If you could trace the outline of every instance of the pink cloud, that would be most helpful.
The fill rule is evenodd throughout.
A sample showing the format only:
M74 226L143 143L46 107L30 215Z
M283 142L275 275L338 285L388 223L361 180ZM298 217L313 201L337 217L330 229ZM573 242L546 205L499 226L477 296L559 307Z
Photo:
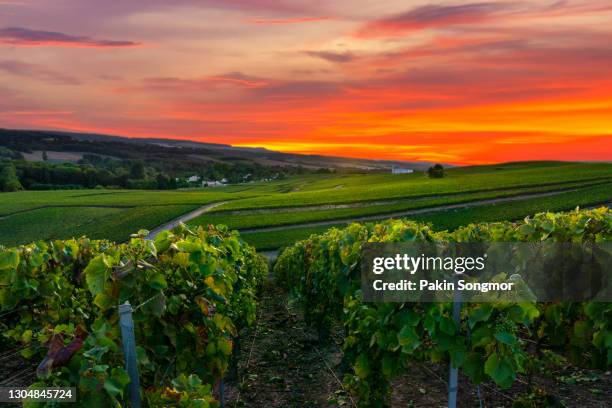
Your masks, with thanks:
M331 19L330 17L323 16L319 17L306 17L290 18L268 19L249 19L245 21L252 24L272 25L287 24L294 24L323 21Z
M239 72L232 72L227 74L190 79L171 77L147 78L144 81L146 86L151 88L176 90L181 89L186 90L190 90L213 87L213 86L227 84L247 88L259 88L267 86L268 82L262 79L245 75Z
M357 58L353 53L347 52L320 51L304 51L307 55L325 60L329 62L341 63L345 63L353 61Z
M416 8L404 13L366 23L355 35L363 38L391 36L408 31L420 30L447 26L452 25L478 23L489 20L495 17L498 12L506 10L509 6L505 4L495 3L472 3L468 4L450 6L438 5L428 5Z
M85 36L75 36L59 32L35 30L19 27L9 27L0 29L0 43L16 46L45 46L78 47L109 48L116 47L131 47L140 45L139 43L131 41L119 40L97 39Z
M45 67L16 60L0 60L0 71L13 75L28 78L40 80L54 84L67 85L76 85L80 83L78 79L72 76Z

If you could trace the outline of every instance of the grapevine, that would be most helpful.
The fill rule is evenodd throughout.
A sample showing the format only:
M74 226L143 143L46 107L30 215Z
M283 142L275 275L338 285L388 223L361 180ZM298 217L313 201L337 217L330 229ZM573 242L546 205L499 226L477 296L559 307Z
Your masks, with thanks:
M363 303L360 286L360 258L362 245L368 242L523 242L549 240L556 242L606 242L612 237L612 215L607 208L556 214L542 213L518 223L506 222L472 224L452 232L435 232L429 226L405 220L390 220L377 224L353 224L344 229L332 229L322 235L315 235L288 248L279 257L274 270L275 278L299 299L309 323L324 332L333 321L340 321L345 328L344 355L352 368L345 376L345 384L356 395L361 407L385 406L391 379L407 367L409 361L450 361L477 384L491 379L502 388L510 387L519 373L525 372L528 359L525 342L519 334L525 333L537 336L537 343L568 350L576 363L588 362L591 366L604 367L612 365L612 306L608 303L585 302L572 304L550 303L504 303L468 304L462 309L460 325L452 319L452 306L448 303Z
M233 349L233 342L242 327L248 327L254 321L257 290L267 273L267 263L235 233L223 227L192 230L180 225L175 230L162 232L153 241L144 239L145 231L134 235L128 243L119 244L82 238L63 241L41 242L0 251L0 313L10 312L4 321L8 328L4 333L5 340L14 346L32 346L21 352L24 357L41 359L37 372L40 381L32 386L73 386L78 388L80 405L96 407L119 406L124 403L129 377L125 371L118 322L117 305L129 301L133 306L139 368L145 401L174 401L176 406L213 407L217 404L212 396L212 385L226 374Z

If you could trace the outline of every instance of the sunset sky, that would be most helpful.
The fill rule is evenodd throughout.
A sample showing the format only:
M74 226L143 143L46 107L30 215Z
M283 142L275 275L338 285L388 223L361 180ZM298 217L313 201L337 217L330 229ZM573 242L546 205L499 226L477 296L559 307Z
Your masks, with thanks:
M586 160L612 160L612 0L494 1L485 2L405 0L291 0L0 0L0 127L68 130L142 137L182 138L244 146L258 146L289 152L463 164L536 159Z

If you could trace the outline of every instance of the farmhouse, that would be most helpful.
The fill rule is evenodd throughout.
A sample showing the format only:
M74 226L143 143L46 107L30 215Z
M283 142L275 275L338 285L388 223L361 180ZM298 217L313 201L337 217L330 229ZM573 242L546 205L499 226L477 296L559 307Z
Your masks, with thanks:
M394 174L409 174L414 172L414 170L413 169L401 168L393 166L391 171L393 175Z

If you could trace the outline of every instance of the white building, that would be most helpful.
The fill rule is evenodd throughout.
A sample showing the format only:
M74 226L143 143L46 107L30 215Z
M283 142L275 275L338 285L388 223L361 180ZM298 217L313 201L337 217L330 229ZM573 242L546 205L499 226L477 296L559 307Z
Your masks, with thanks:
M216 187L225 185L226 184L221 181L213 180L209 180L207 181L203 181L202 184L203 187Z
M187 178L186 181L190 183L195 182L197 182L201 180L200 176L194 175Z
M401 168L396 167L392 167L392 174L409 174L414 172L414 170L413 169Z

